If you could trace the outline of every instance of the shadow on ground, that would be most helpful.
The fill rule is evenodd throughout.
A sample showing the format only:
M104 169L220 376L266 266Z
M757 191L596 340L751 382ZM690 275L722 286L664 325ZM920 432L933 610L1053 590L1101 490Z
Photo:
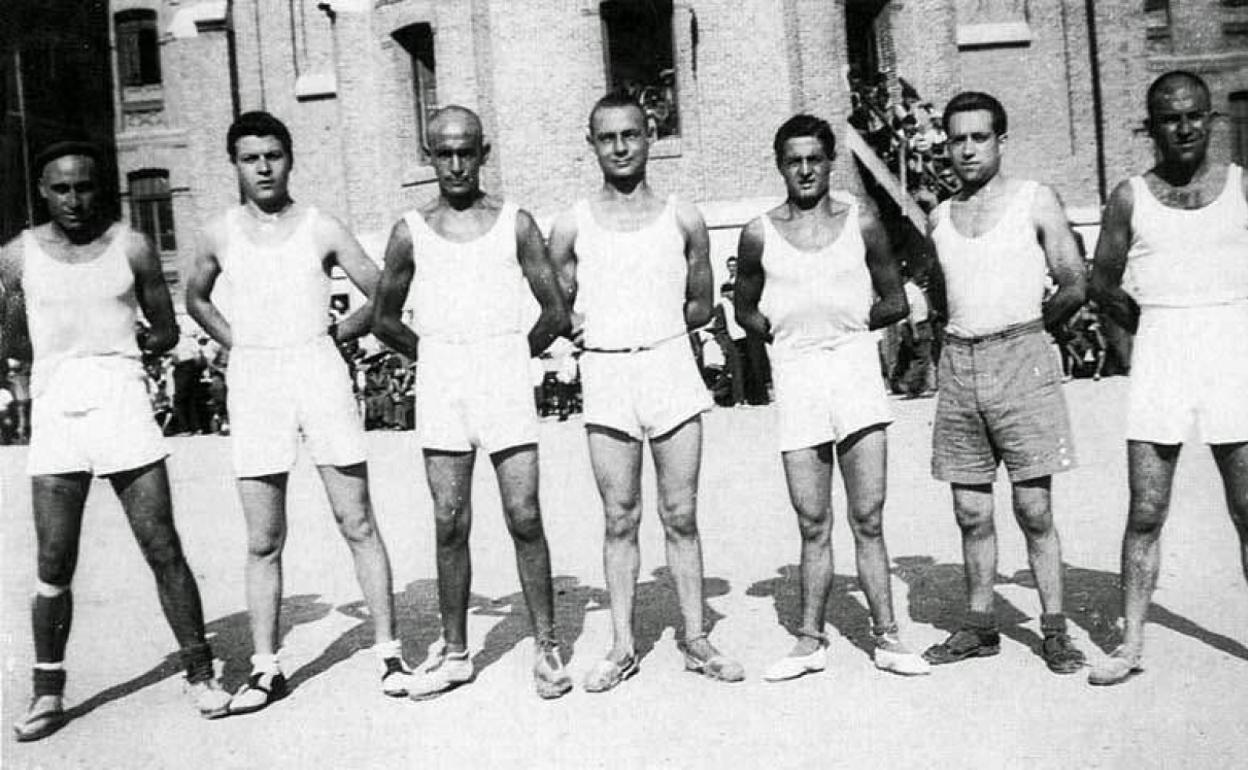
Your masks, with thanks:
M873 654L874 646L871 634L871 617L867 608L849 594L861 590L857 578L843 575L834 575L827 602L825 618L839 634L869 657ZM794 633L802 624L800 566L791 564L778 568L779 577L757 582L747 589L746 596L765 598L773 597L779 624Z

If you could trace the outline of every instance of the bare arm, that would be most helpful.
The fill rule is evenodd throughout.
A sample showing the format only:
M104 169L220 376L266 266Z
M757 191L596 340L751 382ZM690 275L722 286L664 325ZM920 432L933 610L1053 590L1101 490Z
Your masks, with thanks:
M149 326L148 332L140 341L141 348L148 353L161 354L171 349L177 344L179 332L171 299L157 252L150 238L145 234L130 232L126 252L130 265L135 277L135 288L137 301Z
M32 357L26 321L22 280L23 254L20 237L12 240L0 250L0 362L13 358L30 361Z
M938 215L935 207L928 215L928 226L922 249L918 253L911 255L911 273L916 283L926 294L933 321L948 318L948 303L944 277L932 235L936 225Z
M343 270L354 285L368 298L364 304L337 324L335 336L335 342L344 342L361 337L369 332L373 317L373 298L380 276L380 271L347 228L336 218L327 216L322 219L322 232L331 257Z
M682 202L676 212L677 220L686 237L685 255L687 262L686 300L684 310L686 325L689 330L700 328L709 322L713 305L713 275L709 258L709 235L704 221L700 213L694 205Z
M736 322L748 333L760 337L770 343L773 339L769 320L759 311L758 304L763 290L765 277L761 262L764 244L762 217L750 221L743 229L739 238L737 254L737 272L734 284L734 306Z
M1042 310L1045 328L1052 332L1059 329L1084 304L1086 297L1086 275L1082 257L1060 200L1052 189L1042 185L1038 189L1033 204L1032 215L1041 244L1044 250L1049 271L1057 285L1057 290L1044 304Z
M516 235L518 260L531 291L541 308L539 317L528 334L530 353L535 357L539 355L558 337L568 334L571 330L571 321L555 271L548 256L540 231L529 214L521 209L516 217Z
M1102 216L1102 225L1095 253L1089 292L1101 311L1133 334L1138 328L1139 308L1135 302L1122 288L1122 278L1125 271L1131 239L1131 224L1133 205L1133 194L1129 182L1121 182L1111 195Z
M569 339L579 345L583 336L582 319L573 310L577 293L577 258L574 247L577 235L575 213L570 210L560 215L553 225L549 242L549 255L551 264L571 320L570 324Z
M187 282L186 295L187 311L203 330L225 348L232 347L232 332L229 323L211 300L211 293L221 272L221 267L218 259L217 232L221 226L221 220L215 220L200 234Z
M872 330L889 326L907 317L909 308L900 274L887 234L884 230L874 203L866 198L861 198L859 208L859 223L866 249L866 262L877 298L869 312L868 328Z
M395 350L413 360L417 359L419 337L402 321L402 313L414 274L413 246L409 230L405 221L401 219L393 226L385 252L385 262L373 301L372 329L377 338Z

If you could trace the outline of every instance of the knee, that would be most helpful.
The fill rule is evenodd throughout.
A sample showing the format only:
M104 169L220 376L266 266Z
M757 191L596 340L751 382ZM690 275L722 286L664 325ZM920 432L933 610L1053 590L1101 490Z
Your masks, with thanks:
M360 515L344 518L339 521L339 529L344 539L351 545L361 544L373 540L376 536L376 528L370 512L366 510Z
M1032 537L1042 537L1053 531L1053 520L1051 512L1047 507L1020 507L1015 510L1016 519L1025 536Z
M75 567L73 555L64 549L41 547L38 554L37 572L39 584L57 587L68 587L71 583Z
M273 561L280 560L281 554L284 547L285 533L277 528L249 533L248 544L248 553L250 558L254 560Z
M150 538L141 543L141 549L145 559L151 568L158 571L179 564L184 560L179 539L176 532L168 531Z
M698 532L695 507L692 501L669 504L663 504L663 510L662 521L667 539L673 541L687 540L697 538Z
M605 536L608 540L625 541L636 541L640 519L640 505L638 500L634 499L610 501L604 506L605 518Z
M1168 514L1168 501L1149 496L1145 496L1131 501L1127 525L1128 532L1132 535L1158 537Z
M964 537L988 536L994 532L994 524L991 510L965 507L955 509L955 517Z
M823 506L797 506L797 511L799 530L802 540L808 543L826 540L830 534L832 523L831 509L825 505Z
M867 539L872 540L881 538L883 534L883 506L884 502L882 498L870 500L851 506L849 513L849 522L853 535L860 540Z
M457 504L435 504L435 536L438 547L459 547L467 545L469 530L467 523L468 517L468 507L462 503Z
M506 509L508 528L514 542L529 543L540 540L543 536L543 527L539 507L535 498L515 505L508 505Z

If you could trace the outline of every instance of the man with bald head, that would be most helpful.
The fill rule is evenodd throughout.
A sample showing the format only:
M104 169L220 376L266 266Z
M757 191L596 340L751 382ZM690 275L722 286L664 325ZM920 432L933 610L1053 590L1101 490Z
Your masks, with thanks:
M154 576L161 606L179 644L191 696L203 717L224 716L229 696L217 686L196 581L183 554L173 518L165 459L168 453L148 400L142 354L161 354L174 346L179 332L155 247L146 236L103 216L99 187L101 150L90 143L64 142L47 147L35 160L41 194L52 220L22 233L0 251L0 362L10 357L32 360L33 426L28 461L38 553L36 590L31 607L36 662L33 671L34 699L15 729L18 741L38 740L57 730L68 719L63 704L65 654L73 613L71 583L78 558L83 514L93 475L109 479ZM136 340L136 323L140 309L148 325Z
M416 385L417 430L434 505L439 599L444 630L408 690L414 700L429 699L471 680L475 674L467 643L467 613L471 582L469 541L472 519L472 475L478 447L488 454L497 476L506 523L513 539L520 580L535 636L534 687L541 698L561 697L573 686L560 658L554 628L550 559L538 499L538 431L529 364L558 336L570 331L569 318L539 231L531 216L513 203L481 190L480 172L491 151L476 113L451 105L439 111L430 122L427 139L439 189L438 197L403 216L392 228L375 309L374 332L385 343L418 362ZM524 326L529 293L540 304L540 314L529 329Z
M1160 565L1159 539L1169 508L1174 472L1183 442L1195 431L1210 448L1222 478L1227 505L1239 539L1240 559L1248 579L1248 386L1248 184L1241 167L1215 161L1207 155L1214 117L1208 87L1198 75L1176 70L1156 78L1147 93L1148 129L1159 159L1149 171L1118 184L1106 206L1091 279L1092 296L1119 324L1135 332L1126 428L1130 499L1121 557L1125 632L1122 645L1090 672L1089 682L1099 685L1118 684L1142 670L1145 619Z
M230 703L231 714L252 713L285 696L288 687L278 659L283 550L287 533L286 492L301 436L317 468L338 527L352 554L356 575L371 617L382 691L389 696L405 696L408 672L395 634L390 563L370 503L365 443L348 372L336 346L367 333L372 316L369 303L340 322L329 324L330 270L338 266L367 297L374 291L379 271L341 221L313 206L294 201L288 188L294 160L290 133L282 122L264 111L241 114L227 130L226 149L246 200L210 220L201 235L187 285L187 310L206 332L230 352L227 378L233 464L247 529L246 591L253 643L252 675ZM214 303L213 288L221 277L229 299L229 317Z

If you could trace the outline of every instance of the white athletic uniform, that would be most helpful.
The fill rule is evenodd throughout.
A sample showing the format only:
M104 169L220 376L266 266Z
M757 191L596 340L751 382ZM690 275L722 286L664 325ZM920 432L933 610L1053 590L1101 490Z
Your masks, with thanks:
M416 421L420 444L427 449L465 452L481 446L488 454L537 442L538 434L534 391L530 378L530 354L525 326L527 286L517 253L516 234L517 206L505 201L493 226L481 236L466 242L449 241L433 230L417 210L403 216L411 235L415 270L405 310L411 310L412 326L419 338L419 358L416 374Z
M240 205L226 213L227 241L218 257L229 298L229 318L233 340L227 372L227 394L235 474L244 478L288 472L295 464L299 434L303 435L316 465L348 466L366 461L365 442L347 368L328 333L330 282L312 235L319 211L309 206L292 234L280 245L257 245L241 228L240 218L247 216Z
M1183 443L1195 425L1201 441L1212 444L1248 441L1248 206L1242 190L1242 168L1230 165L1224 190L1214 202L1198 210L1173 209L1157 201L1141 176L1130 179L1133 194L1132 237L1123 286L1142 308L1139 327L1133 348L1126 438L1166 444Z
M136 336L137 303L133 273L125 248L129 227L119 224L107 249L92 261L73 264L61 261L46 253L30 230L21 235L24 259L23 278L28 326L33 351L31 437L27 471L32 475L84 472L105 475L142 467L169 455L161 432L153 417Z
M585 423L618 430L636 439L664 435L711 407L711 398L696 367L684 317L687 285L686 241L676 219L676 200L669 197L663 210L654 220L635 231L608 230L597 223L587 200L576 203L577 311L584 316L584 339L587 350L580 360Z
M841 440L867 427L892 422L880 371L877 334L868 330L869 312L874 300L874 288L866 261L866 247L861 234L858 201L851 195L833 192L833 198L850 205L841 233L831 244L817 250L800 250L787 241L765 214L762 218L764 235L762 262L765 281L758 308L770 322L774 340L769 348L779 425L780 451L796 450Z

